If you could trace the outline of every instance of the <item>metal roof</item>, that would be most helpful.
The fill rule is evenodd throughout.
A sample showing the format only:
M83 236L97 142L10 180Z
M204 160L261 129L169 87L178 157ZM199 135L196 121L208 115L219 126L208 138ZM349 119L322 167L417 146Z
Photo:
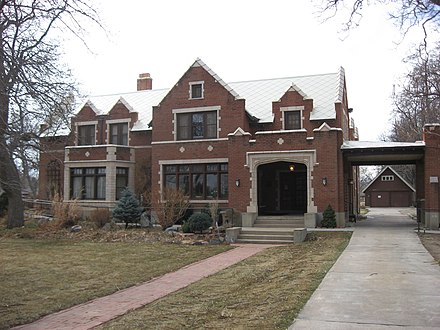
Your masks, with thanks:
M169 90L167 89L159 89L157 90L146 90L129 93L97 96L91 96L86 99L77 110L77 114L83 107L87 105L91 107L97 115L107 114L118 102L122 102L130 112L138 112L138 120L133 126L132 131L149 130L148 126L152 119L152 107L159 104Z
M295 90L306 99L313 99L313 110L311 114L311 120L336 119L335 103L342 102L344 83L344 70L341 66L338 72L334 73L260 80L226 83L201 60L197 59L192 66L201 66L237 99L245 99L246 111L262 123L273 123L272 102L277 102L289 90ZM152 107L158 105L171 89L161 89L159 90L148 90L119 94L95 96L88 97L77 110L76 114L86 105L90 106L97 115L106 114L119 102L124 103L130 112L138 112L139 120L133 126L132 131L149 129L148 125L152 119Z
M229 86L239 94L241 98L246 99L246 110L252 115L264 123L268 123L273 121L272 102L277 102L292 87L305 97L305 99L313 99L313 109L310 120L329 119L336 119L335 103L342 102L344 81L344 71L341 67L337 73L292 77L229 83Z

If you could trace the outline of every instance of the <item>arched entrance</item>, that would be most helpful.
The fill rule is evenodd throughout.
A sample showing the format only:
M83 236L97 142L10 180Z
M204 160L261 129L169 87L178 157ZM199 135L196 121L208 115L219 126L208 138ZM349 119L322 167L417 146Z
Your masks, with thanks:
M258 181L258 215L274 215L303 214L307 212L307 168L304 164L293 162L281 161L259 165L257 169Z

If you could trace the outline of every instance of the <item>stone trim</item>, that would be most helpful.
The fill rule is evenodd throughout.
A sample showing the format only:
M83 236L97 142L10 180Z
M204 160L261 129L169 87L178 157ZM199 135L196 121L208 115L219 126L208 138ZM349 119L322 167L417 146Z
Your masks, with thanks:
M299 150L297 151L273 151L251 152L246 152L246 162L245 167L249 168L251 179L251 187L249 192L250 196L250 203L247 207L247 212L258 214L258 179L257 170L260 165L282 161L300 163L306 165L307 171L307 213L317 213L317 207L314 203L314 190L312 185L313 175L313 167L317 165L316 160L316 150Z

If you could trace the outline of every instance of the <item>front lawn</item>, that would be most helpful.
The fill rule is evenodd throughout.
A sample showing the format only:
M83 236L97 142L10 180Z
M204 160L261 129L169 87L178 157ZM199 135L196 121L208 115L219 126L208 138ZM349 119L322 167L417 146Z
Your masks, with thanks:
M98 242L62 239L17 239L0 237L0 329L6 329L12 326L33 321L44 315L135 285L166 273L174 271L186 265L230 249L230 246L195 246L165 243L148 243L140 241L112 242ZM15 236L34 236L33 232L17 230ZM117 240L123 240L125 231L121 231L122 238Z
M105 324L100 328L107 329L253 329L287 329L348 243L351 234L342 232L329 233L309 234L314 239L306 242L271 248L264 251L210 277L201 280L178 292L169 295L144 307Z

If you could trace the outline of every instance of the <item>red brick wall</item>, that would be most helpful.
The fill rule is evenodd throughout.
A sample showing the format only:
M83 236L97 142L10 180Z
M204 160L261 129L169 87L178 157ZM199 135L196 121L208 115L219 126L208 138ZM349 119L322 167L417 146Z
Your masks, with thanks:
M85 147L75 148L69 149L69 160L72 161L78 161L83 160L87 161L94 160L106 160L107 154L107 150L105 146L101 147ZM86 153L90 154L87 158Z
M238 127L248 130L249 125L246 116L243 100L235 100L235 97L231 94L207 72L201 67L193 67L188 70L164 99L159 106L154 108L153 113L153 141L173 141L175 136L171 133L175 130L173 122L174 118L172 111L174 109L215 106L221 106L219 125L221 129L219 136L224 138ZM204 99L189 99L189 82L204 81Z
M63 193L64 182L63 178L64 174L64 148L67 142L68 137L58 137L54 138L40 138L40 145L42 149L40 153L39 168L39 180L38 199L47 199L51 196L49 196L48 178L47 167L50 162L56 160L60 165L60 192Z
M425 210L432 212L438 212L440 209L440 192L439 183L430 183L430 177L437 177L440 181L440 125L425 125L424 131L425 151L425 164L424 171L425 175L424 179L425 193Z

